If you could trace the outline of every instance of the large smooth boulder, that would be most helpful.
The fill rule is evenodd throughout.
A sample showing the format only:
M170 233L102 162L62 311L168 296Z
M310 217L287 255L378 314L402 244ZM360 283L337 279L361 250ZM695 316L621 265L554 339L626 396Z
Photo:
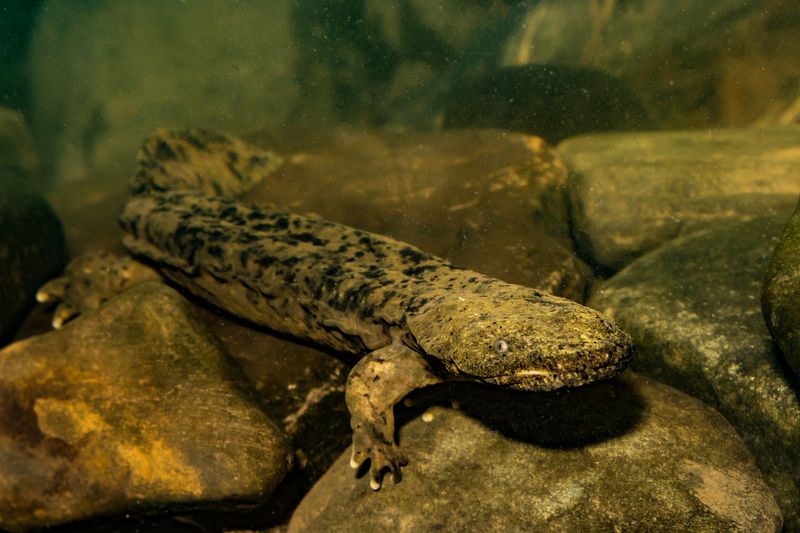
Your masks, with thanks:
M787 361L797 374L800 374L800 202L785 227L768 266L762 294L762 307L767 324Z
M547 394L513 393L471 385L431 391L416 398L416 416L400 429L400 442L409 459L400 484L386 480L378 493L372 492L365 477L359 478L349 465L349 452L345 452L300 504L289 525L288 532L403 531L600 531L629 530L696 531L779 531L782 522L777 505L738 435L718 413L677 390L629 372L620 379L573 390Z
M634 339L636 348L632 364L634 369L682 390L717 408L736 428L750 449L782 509L788 530L800 530L800 453L800 390L796 379L777 350L761 315L760 296L764 272L785 218L775 215L744 221L729 221L695 234L682 237L642 257L614 276L593 295L588 304L614 318Z
M21 114L13 110L0 107L0 303L0 343L7 341L22 321L26 313L35 302L34 296L39 286L62 269L66 261L67 253L63 228L44 196L31 185L38 172L38 160L29 131Z
M292 462L285 435L268 419L245 388L243 378L217 342L194 316L181 296L163 284L142 284L109 301L101 310L89 312L58 331L20 341L0 351L0 527L14 532L106 515L215 506L225 503L258 502L270 495Z
M800 191L800 125L776 128L622 134L589 135L570 139L560 144L556 151L570 169L568 190L571 206L573 232L581 253L605 273L617 271L636 258L674 238L703 228L715 222L776 212L788 217Z
M66 261L67 253L63 229L52 209L42 195L0 169L0 303L0 342L7 341L23 320L27 311L35 304L35 295L40 285L61 271Z

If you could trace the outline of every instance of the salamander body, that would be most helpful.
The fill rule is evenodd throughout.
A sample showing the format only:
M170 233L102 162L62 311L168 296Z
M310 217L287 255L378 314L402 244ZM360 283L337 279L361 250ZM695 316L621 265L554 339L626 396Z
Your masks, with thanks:
M235 198L270 174L277 164L277 156L218 134L192 130L177 132L159 131L144 144L129 200L120 219L126 234L123 242L134 255L151 261L169 278L226 311L257 324L360 357L348 379L346 395L353 433L353 467L371 458L371 487L379 488L385 468L398 478L404 460L394 441L393 406L411 390L448 379L468 379L521 390L539 391L586 384L613 376L625 367L632 353L630 336L601 314L577 303L529 288L500 281L457 266L400 241L318 218L243 204ZM227 154L221 165L204 164L203 153Z

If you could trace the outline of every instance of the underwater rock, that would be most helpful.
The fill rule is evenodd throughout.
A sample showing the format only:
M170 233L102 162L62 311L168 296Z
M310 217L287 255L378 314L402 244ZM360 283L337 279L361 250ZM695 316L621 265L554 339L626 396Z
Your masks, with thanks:
M771 213L790 213L800 192L800 125L765 129L720 130L712 132L674 132L588 135L568 140L558 146L556 151L570 169L568 191L571 207L573 233L580 252L603 273L616 272L637 257L680 235L685 235L718 221Z
M161 284L148 283L136 287L111 300L98 311L89 312L55 332L14 343L0 353L0 528L17 531L116 513L141 513L154 510L219 505L225 502L258 502L267 497L286 473L290 460L286 439L243 388L244 379L216 342L203 328L177 293Z
M742 441L720 414L677 390L629 372L619 379L556 393L512 393L463 384L430 390L415 396L415 403L426 411L401 427L399 435L410 460L401 483L385 482L381 491L373 493L349 466L349 452L345 452L300 504L289 525L288 532L311 531L595 531L659 529L673 531L780 531L781 513ZM459 408L443 407L451 401L458 402Z
M26 182L30 182L38 178L39 168L39 161L30 132L23 116L20 112L0 106L0 170L4 175L3 182L14 177Z
M58 273L66 262L67 252L63 228L45 198L31 186L30 182L36 179L38 171L38 160L29 131L21 114L0 106L0 343L8 340L35 302L34 296L40 284Z
M352 441L352 430L350 426L350 414L345 403L344 390L350 367L338 358L315 347L279 337L196 302L198 315L208 330L223 343L228 353L235 359L250 383L262 407L291 439L296 462L298 481L308 488L324 473L344 449L348 448Z
M0 160L0 303L0 342L7 341L23 320L27 311L35 304L35 294L40 285L61 271L66 261L67 253L63 229L55 214L45 199L19 178L18 174L3 167L4 162Z
M491 130L456 130L435 134L394 134L338 130L292 147L279 144L278 151L289 154L278 172L244 197L250 203L273 203L299 213L314 212L330 220L390 236L406 242L465 267L513 283L522 284L581 301L591 278L590 270L573 254L567 221L567 209L563 193L567 178L565 166L539 137ZM259 144L272 146L276 144L262 140Z
M650 117L663 127L674 129L776 124L785 124L798 117L797 92L800 21L797 16L797 4L779 1L720 0L712 4L663 0L635 1L574 1L543 0L534 2L519 2L524 12L515 14L514 27L509 33L500 56L502 65L556 63L587 66L611 72L641 96Z
M30 41L29 64L33 126L47 180L77 181L91 176L128 175L138 146L153 128L165 124L199 124L236 131L282 127L300 90L291 71L298 54L293 35L292 0L274 0L268 4L211 0L201 3L146 0L137 2L96 1L79 9L56 1L43 1Z
M800 374L800 202L785 227L768 266L762 294L762 309L766 323L787 361L797 374Z
M639 98L624 83L607 73L587 68L558 65L526 65L497 69L462 87L458 87L449 97L443 125L447 128L474 127L510 129L540 136L550 143L556 143L568 137L592 132L638 130L652 127Z
M800 406L798 382L775 347L764 322L759 301L764 272L786 217L774 215L745 221L728 221L692 235L684 236L642 257L614 276L590 300L590 305L612 317L634 338L636 347L632 364L634 369L678 388L717 408L738 431L749 448L782 509L788 530L800 530L800 483L796 474L800 469Z

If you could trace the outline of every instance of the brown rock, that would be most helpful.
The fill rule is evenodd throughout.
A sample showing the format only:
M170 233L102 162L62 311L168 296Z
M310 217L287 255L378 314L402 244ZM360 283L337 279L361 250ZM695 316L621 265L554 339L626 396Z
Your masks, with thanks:
M39 168L39 161L30 132L21 113L11 109L0 107L0 171L6 174L11 174L25 182L29 182L38 178Z
M775 212L789 214L800 192L800 125L781 128L627 134L589 135L568 140L558 146L557 152L570 169L569 194L572 210L574 235L582 254L603 271L612 272L619 270L634 259L676 237L696 231L714 222Z
M268 332L207 307L199 306L198 313L208 329L225 345L226 349L237 362L250 382L265 412L269 413L291 439L298 469L299 480L308 488L323 474L338 456L352 441L349 412L345 403L344 390L350 367L335 356L308 345L273 335Z
M401 531L605 531L634 530L693 531L779 531L782 520L774 499L736 432L718 413L679 391L629 372L620 379L553 394L512 393L466 386L454 395L461 408L432 407L401 428L400 435L411 464L398 484L387 483L374 494L348 465L349 453L343 454L300 504L289 525L288 532ZM448 393L439 389L416 399L425 407L440 393L437 403L449 402L456 390L453 386Z
M290 461L286 440L242 388L243 381L215 340L205 332L176 292L160 284L143 284L116 297L98 311L85 314L58 331L14 343L0 354L0 528L17 531L115 513L202 506L211 503L264 500L283 477Z
M764 323L759 300L765 269L785 218L773 215L745 221L728 221L694 234L681 237L639 259L614 276L591 297L590 305L613 318L633 337L636 347L632 363L634 369L678 388L717 408L734 426L750 449L784 514L788 531L800 531L800 483L796 474L800 468L800 404L797 381L779 353Z
M784 228L771 260L768 265L762 293L762 307L765 319L784 356L796 374L800 375L800 202Z
M40 285L61 271L66 261L67 254L63 229L58 219L44 197L11 172L0 167L0 343L7 342L24 319L26 313L35 303L35 294Z

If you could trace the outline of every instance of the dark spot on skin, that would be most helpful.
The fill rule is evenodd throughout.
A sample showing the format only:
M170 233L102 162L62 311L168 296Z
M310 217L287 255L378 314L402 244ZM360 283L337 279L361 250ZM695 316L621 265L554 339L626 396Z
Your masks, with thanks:
M406 312L413 313L421 309L425 304L429 302L429 298L416 298L415 296L406 308ZM448 317L448 320L452 320L452 317Z
M300 260L299 258L295 257L291 257L282 261L283 265L291 267L297 264Z
M375 265L370 265L368 269L361 274L368 278L373 279L382 277L385 275L384 271Z
M277 258L270 256L265 255L255 260L257 264L265 268L267 268L271 266L277 262Z
M253 224L252 229L256 231L269 231L273 229L273 225L268 223L259 223L254 225Z
M274 228L284 230L282 229L287 229L289 224L288 218L284 217L279 217L275 222L274 224Z
M190 225L189 223L182 223L178 225L173 234L173 239L180 245L187 237L191 238L195 237L198 233L202 233L202 228ZM147 238L149 242L157 242L152 239L151 235L148 234Z
M318 283L312 283L314 284L309 284L309 287L313 290L313 294L314 298L318 300L322 298L322 284Z
M313 234L309 232L302 233L296 234L291 234L290 237L296 239L297 241L310 243L316 246L321 246L326 245L328 241L319 238Z
M259 240L259 237L255 235L248 233L244 233L240 235L239 234L238 241L240 243L248 244Z
M141 217L137 215L131 219L128 224L127 228L129 232L133 235L134 239L139 240L140 238L139 226Z
M358 309L364 311L362 304L371 293L372 289L368 284L363 284L356 287L351 288L344 292L341 298L342 302L342 309Z
M344 273L344 272L340 265L334 265L325 270L324 274L329 277L341 277Z
M250 157L249 161L249 165L252 166L259 166L264 164L268 160L264 157L254 155Z
M207 254L220 260L224 260L224 251L220 246L216 245L212 245L207 247Z
M227 235L222 230L216 229L208 232L207 235L208 240L212 242L227 242Z
M238 153L234 151L229 151L228 153L228 157L230 161L235 162L239 161L238 160Z
M333 293L339 284L339 280L335 278L325 278L325 284L326 288L329 293Z
M233 162L226 162L226 167L230 172L239 182L243 182L244 178L238 170L232 163Z
M415 264L417 264L424 260L430 259L431 256L411 247L406 247L400 250L400 254L403 258L407 259Z
M178 157L170 145L165 141L160 139L156 145L156 149L154 154L155 158L161 161L167 161L174 160Z
M403 274L416 277L426 272L431 271L435 271L438 267L434 265L428 265L424 266L414 267L403 270Z
M203 151L207 151L207 145L200 139L193 134L189 132L182 136L184 140L193 146Z
M219 216L220 218L225 219L229 219L234 217L238 214L237 210L235 206L230 206L220 211Z
M249 220L262 220L268 217L266 214L259 210L252 210L247 216L248 221Z

